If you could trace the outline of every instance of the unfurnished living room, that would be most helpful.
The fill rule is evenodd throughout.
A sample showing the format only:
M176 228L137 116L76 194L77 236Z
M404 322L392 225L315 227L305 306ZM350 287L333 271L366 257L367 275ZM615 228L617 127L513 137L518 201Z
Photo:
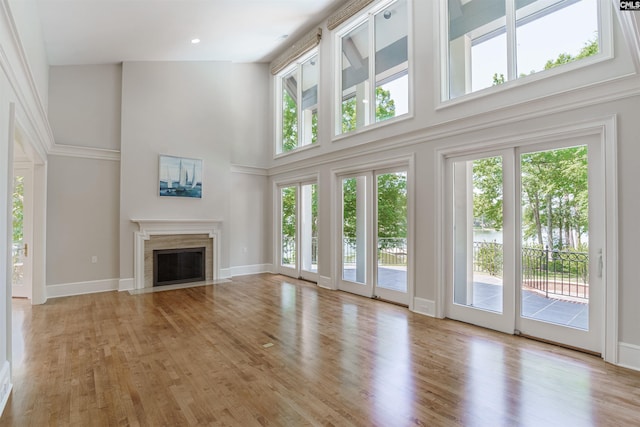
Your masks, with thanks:
M0 0L0 225L0 307L0 426L623 426L640 425L640 230L638 226L640 167L640 3L630 0Z

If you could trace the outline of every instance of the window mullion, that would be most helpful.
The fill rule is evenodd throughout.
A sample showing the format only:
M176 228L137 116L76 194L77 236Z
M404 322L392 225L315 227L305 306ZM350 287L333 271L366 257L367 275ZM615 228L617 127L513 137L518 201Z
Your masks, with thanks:
M368 98L367 102L368 114L368 125L376 122L375 111L376 113L376 98L375 94L377 82L376 83L375 64L376 49L375 38L375 14L369 14L368 20L369 26L369 59L368 63L369 73Z
M302 100L302 64L298 63L296 71L296 78L297 82L296 91L297 117L297 135L298 141L297 148L301 147L304 143L303 120L303 113L302 109L303 105Z
M507 50L507 65L508 81L517 79L517 57L516 24L516 15L515 0L506 0L506 28Z

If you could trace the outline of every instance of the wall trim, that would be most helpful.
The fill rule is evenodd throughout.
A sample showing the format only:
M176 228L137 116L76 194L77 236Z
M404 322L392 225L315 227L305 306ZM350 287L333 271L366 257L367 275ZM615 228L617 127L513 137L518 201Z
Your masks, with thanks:
M432 317L436 317L436 306L435 301L422 298L418 297L413 297L413 312L424 315Z
M52 147L49 151L49 155L72 157L103 160L116 161L121 161L121 152L117 150L77 146L58 144L54 143Z
M622 342L618 342L618 358L617 365L623 367L635 370L640 372L640 346Z
M231 172L234 173L254 175L264 176L268 176L269 172L267 168L258 167L243 165L231 164Z
M331 277L323 276L318 276L317 286L321 287L322 288L332 290L336 290L336 286L335 286Z
M127 278L123 279L119 279L118 291L126 291L133 290L135 286L135 279L133 278Z
M48 298L54 298L79 295L112 291L123 290L119 288L120 279L105 279L103 280L99 280L83 282L49 285L46 288L46 293Z
M231 279L232 277L231 268L220 268L219 271L219 275L220 273L219 279Z
M10 37L10 42L7 46L7 51L0 45L0 66L4 71L8 81L19 103L31 130L30 134L36 138L29 138L42 159L46 158L46 154L54 143L53 133L48 121L46 112L35 82L13 18L8 0L1 0L0 5L0 20L6 23L5 27ZM21 80L16 76L22 76Z
M11 392L12 391L11 374L10 364L9 361L5 360L2 367L0 371L0 416L3 412Z
M248 275L264 273L273 273L273 265L269 263L261 264L239 266L232 267L229 269L224 269L230 271L231 278L232 277Z

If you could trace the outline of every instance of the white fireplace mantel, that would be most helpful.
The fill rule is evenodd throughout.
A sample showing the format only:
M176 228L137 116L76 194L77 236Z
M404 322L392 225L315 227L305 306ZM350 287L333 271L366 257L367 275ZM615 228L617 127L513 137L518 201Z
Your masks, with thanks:
M213 239L213 245L214 251L212 271L213 271L213 281L219 280L222 221L203 219L130 219L139 226L139 230L135 232L134 239L134 289L140 289L144 288L144 257L145 241L150 239L151 235L173 235L196 234L206 234Z

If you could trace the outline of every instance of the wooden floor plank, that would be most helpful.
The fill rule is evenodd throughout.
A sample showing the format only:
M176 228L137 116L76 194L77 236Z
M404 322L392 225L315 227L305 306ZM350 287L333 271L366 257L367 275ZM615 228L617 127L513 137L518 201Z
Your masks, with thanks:
M146 294L106 293L54 299L41 306L31 306L28 301L14 300L13 323L14 347L14 389L0 422L0 426L203 426L388 426L523 425L602 426L640 425L640 373L607 364L597 357L452 321L435 319L412 313L405 308L336 291L325 290L308 283L276 275L263 274L236 278L228 283Z

